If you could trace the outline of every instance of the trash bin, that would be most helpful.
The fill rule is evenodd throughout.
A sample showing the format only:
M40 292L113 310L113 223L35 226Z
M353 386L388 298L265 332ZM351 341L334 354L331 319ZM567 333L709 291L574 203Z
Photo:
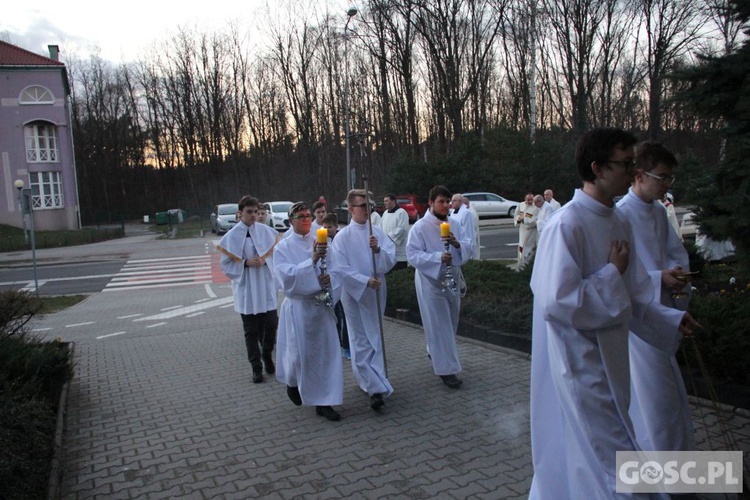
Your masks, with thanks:
M185 219L185 211L181 209L172 209L168 211L169 216L171 217L171 221L174 223L183 223Z
M169 212L157 212L155 215L155 221L157 225L165 225L169 224Z

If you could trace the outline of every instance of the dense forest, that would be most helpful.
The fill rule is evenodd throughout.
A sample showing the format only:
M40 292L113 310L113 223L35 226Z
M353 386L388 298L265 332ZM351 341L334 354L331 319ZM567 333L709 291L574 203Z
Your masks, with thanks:
M435 183L444 183L454 191L489 190L513 199L550 187L565 201L579 185L572 159L576 137L590 127L608 125L630 129L644 139L661 140L680 155L681 165L675 190L678 204L699 202L690 181L722 160L724 117L696 113L692 103L676 98L688 91L695 81L672 76L701 64L701 57L722 57L737 51L745 39L741 20L727 12L728 0L367 0L348 12L316 12L308 3L284 2L290 14L279 21L269 18L263 33L245 33L234 25L218 33L184 27L157 44L137 62L116 66L98 57L65 61L70 71L79 187L84 223L109 218L134 217L172 208L208 213L212 204L237 200L240 194L251 193L262 199L315 199L322 194L334 203L343 199L352 177L359 187L364 172L377 196L389 191L424 193ZM347 141L349 145L351 171L347 171Z

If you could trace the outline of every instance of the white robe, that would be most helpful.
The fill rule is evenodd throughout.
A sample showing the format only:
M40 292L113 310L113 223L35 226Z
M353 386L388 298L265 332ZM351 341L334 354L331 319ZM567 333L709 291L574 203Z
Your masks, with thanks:
M679 222L677 218L676 212L673 202L668 201L660 203L666 208L667 217L670 224L673 229L678 236L681 241L682 237L680 233L680 229Z
M553 198L547 203L549 203L552 210L553 213L561 208L561 204L556 200Z
M278 331L276 361L276 379L289 386L297 386L304 405L327 406L340 405L343 401L343 368L334 310L321 303L316 305L316 297L321 290L317 277L320 273L318 266L312 264L312 252L315 235L311 232L304 236L294 233L280 242L275 249L274 262L276 278L285 296L280 309ZM334 261L330 251L327 257L328 272L331 277L331 293L334 305L339 299L339 285Z
M611 498L615 496L616 473L615 461L616 451L637 450L634 433L628 413L630 386L628 354L628 332L631 328L665 350L677 349L681 336L678 329L683 312L663 307L655 298L649 277L639 260L629 224L614 208L606 207L578 189L572 201L553 214L542 235L531 280L534 302L532 336L531 395L531 439L534 470L530 498ZM616 267L608 262L611 242L615 240L630 240L630 261L626 272L621 276Z
M382 216L381 227L388 236L393 242L395 246L396 262L406 262L406 245L409 228L409 222L408 215L405 210L399 207L392 213L386 210Z
M471 212L469 209L462 205L458 211L452 211L449 218L449 219L452 224L454 220L461 225L464 236L473 242L473 247L476 247L476 234L473 217ZM470 258L474 258L474 252L472 252Z
M518 267L522 268L528 263L532 256L537 244L537 218L538 210L536 206L532 204L527 206L525 203L521 203L518 207L514 223L519 228L518 261Z
M428 210L423 218L416 222L409 233L407 245L407 260L415 269L415 286L428 349L432 359L433 368L436 375L453 375L461 371L455 337L458 325L460 306L460 293L458 289L454 292L447 288L443 292L441 283L446 271L446 266L442 264L441 255L446 252L444 243L440 236L440 221ZM452 272L458 286L460 266L469 261L473 253L473 242L464 236L460 224L451 224L451 231L460 244L460 249L449 246L452 257Z
M640 448L646 450L685 451L694 449L691 413L682 376L674 354L652 346L631 332L630 337L631 401L629 412ZM617 208L630 222L634 233L638 256L649 273L655 294L665 306L682 309L671 295L672 291L662 286L661 271L678 267L689 272L689 257L679 238L670 225L664 206L659 202L646 203L631 191L617 204Z
M479 215L475 209L471 207L467 208L471 213L474 230L475 235L474 240L474 254L473 258L476 260L480 260L480 250L481 246L480 241Z
M550 217L554 211L551 206L548 202L544 202L540 208L539 206L537 217L537 229L538 233L537 237L540 236L544 228Z
M265 224L256 223L249 226L239 222L224 235L217 246L217 250L222 253L220 264L223 272L231 281L235 311L241 314L259 314L277 309L277 296L273 276L273 250L279 236L277 232ZM266 261L264 266L259 268L245 267L245 260L250 259L257 256L263 256ZM250 237L246 237L249 231Z
M377 238L381 251L375 255L376 275L381 281L381 287L377 292L366 285L373 274L373 253L369 246L369 224L360 224L352 220L350 224L336 234L331 248L341 279L341 299L345 314L349 339L352 369L356 380L361 389L371 395L378 393L388 397L394 389L386 377L380 327L386 304L386 284L385 275L395 264L395 245L378 226L372 225L373 235ZM378 298L379 294L380 308L378 311Z
M377 212L376 211L372 211L370 217L371 222L373 226L381 226L382 219L381 215Z

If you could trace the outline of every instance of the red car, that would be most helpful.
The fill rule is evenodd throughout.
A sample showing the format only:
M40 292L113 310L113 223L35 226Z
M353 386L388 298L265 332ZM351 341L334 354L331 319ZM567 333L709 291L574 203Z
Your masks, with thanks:
M396 195L396 203L408 213L410 223L415 222L418 218L423 217L428 208L427 201L424 197L412 194L405 195Z

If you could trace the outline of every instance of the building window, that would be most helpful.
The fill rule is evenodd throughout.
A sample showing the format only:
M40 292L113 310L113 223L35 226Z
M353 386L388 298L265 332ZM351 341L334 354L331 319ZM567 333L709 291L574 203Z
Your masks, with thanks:
M50 90L42 86L34 85L26 88L20 93L19 100L20 104L54 104L54 96Z
M33 210L34 209L63 208L63 200L61 176L60 172L33 172L29 174L30 178L30 183L32 203Z
M34 163L45 163L58 162L58 149L56 133L56 129L54 125L43 123L38 123L25 126L27 162Z

